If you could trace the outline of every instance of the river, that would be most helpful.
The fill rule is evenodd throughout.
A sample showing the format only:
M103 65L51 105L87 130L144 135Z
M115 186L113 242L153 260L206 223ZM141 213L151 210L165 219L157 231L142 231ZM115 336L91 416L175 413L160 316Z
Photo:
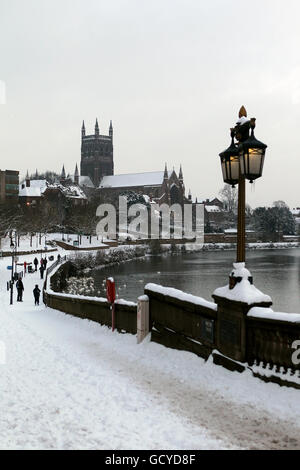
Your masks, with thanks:
M100 269L96 269L88 274L95 279L95 289L96 295L106 296L102 282L106 277L113 276L116 282L118 298L135 301L139 295L142 295L145 284L151 282L179 289L212 301L211 295L216 288L226 285L235 255L235 251L211 251L174 255L169 254L157 256L152 256L127 262L119 265ZM266 294L270 295L273 301L273 310L278 311L296 313L300 313L300 248L291 248L293 249L255 250L247 252L247 261L246 265L254 279L254 285Z

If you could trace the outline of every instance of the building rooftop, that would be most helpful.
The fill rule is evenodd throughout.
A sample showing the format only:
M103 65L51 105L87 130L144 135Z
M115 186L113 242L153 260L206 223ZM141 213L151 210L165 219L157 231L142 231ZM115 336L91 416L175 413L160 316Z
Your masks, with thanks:
M30 185L28 188L26 185L26 181L23 181L19 186L19 196L22 197L41 197L41 196L47 188L48 184L46 180L42 179L43 180L30 180Z
M103 177L100 183L99 188L118 188L125 187L148 186L159 186L163 183L164 175L164 171L158 171L156 172L136 173L106 176ZM167 175L170 177L172 172L170 170Z

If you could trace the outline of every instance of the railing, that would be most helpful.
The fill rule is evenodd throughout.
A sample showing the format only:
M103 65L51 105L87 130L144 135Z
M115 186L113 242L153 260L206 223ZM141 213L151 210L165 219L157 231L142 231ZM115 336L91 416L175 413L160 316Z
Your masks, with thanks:
M176 289L165 288L154 284L147 284L145 287L145 294L149 297L150 305L150 322L149 329L152 333L151 340L172 348L186 350L194 353L206 359L207 359L216 346L216 336L217 308L216 304L203 299L183 292Z
M265 368L273 369L278 372L281 370L286 373L289 369L294 372L300 369L300 365L294 364L292 360L293 352L293 343L300 340L300 323L293 322L250 317L248 315L246 323L247 339L246 360L250 366L255 365L259 365Z
M43 287L43 300L46 305L47 303L47 294L46 292L48 284L48 277L51 272L59 265L65 262L66 262L67 258L66 254L55 261L48 269L47 267L45 279Z

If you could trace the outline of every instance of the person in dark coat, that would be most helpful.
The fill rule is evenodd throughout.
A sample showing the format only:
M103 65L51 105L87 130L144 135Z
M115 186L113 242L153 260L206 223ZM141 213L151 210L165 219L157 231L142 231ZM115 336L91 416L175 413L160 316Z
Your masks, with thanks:
M33 293L35 301L35 305L39 305L39 302L41 290L39 289L38 285L35 285L35 288L33 289Z
M42 263L39 269L40 271L40 278L43 279L44 271L44 267Z
M35 256L34 263L35 267L35 271L37 271L38 261L38 260Z
M21 279L18 279L17 284L16 282L17 294L18 292L17 301L18 301L22 302L22 298L24 289L24 287L23 283Z
M45 271L47 267L47 258L45 257L43 261L43 264Z

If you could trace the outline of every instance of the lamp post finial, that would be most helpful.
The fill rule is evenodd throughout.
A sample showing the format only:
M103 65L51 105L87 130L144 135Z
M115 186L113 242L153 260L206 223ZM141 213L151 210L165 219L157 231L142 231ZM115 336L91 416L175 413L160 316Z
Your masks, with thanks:
M243 105L240 109L239 114L239 118L243 117L247 117L247 112L244 106Z

